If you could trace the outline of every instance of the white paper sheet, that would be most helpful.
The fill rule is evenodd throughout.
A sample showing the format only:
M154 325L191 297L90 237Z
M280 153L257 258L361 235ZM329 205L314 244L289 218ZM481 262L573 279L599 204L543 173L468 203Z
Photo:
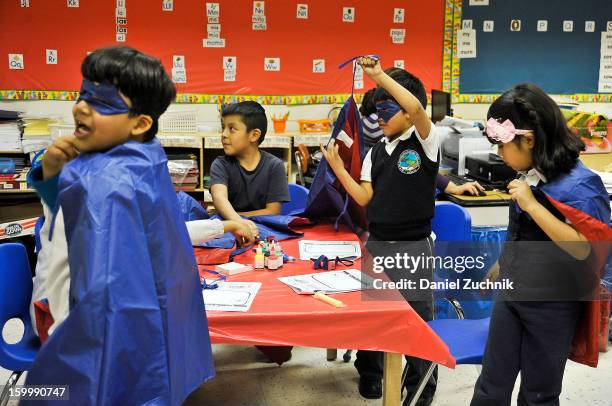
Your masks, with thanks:
M219 282L217 289L203 289L203 295L206 311L223 311L248 312L261 285L259 282Z
M374 281L368 276L355 269L348 269L346 270L340 270L288 277L282 277L277 279L293 289L297 294L312 294L318 291L328 294L357 291L370 289Z
M300 240L299 244L300 260L309 260L312 258L317 258L322 255L327 256L330 260L338 256L342 258L349 257L361 258L361 253L360 246L358 241L324 241L304 240Z

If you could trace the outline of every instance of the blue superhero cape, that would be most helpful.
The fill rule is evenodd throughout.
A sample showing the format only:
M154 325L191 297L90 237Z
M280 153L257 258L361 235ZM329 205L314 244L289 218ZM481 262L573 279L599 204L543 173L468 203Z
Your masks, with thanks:
M597 174L586 168L582 162L578 161L577 165L567 174L560 175L550 182L546 183L539 188L557 202L562 203L578 211L582 212L593 219L603 223L609 227L610 217L610 200L602 180ZM568 209L561 208L563 215ZM552 203L558 208L560 206L553 201ZM590 233L586 229L585 233Z
M541 186L540 188L551 202L589 241L612 242L612 229L610 225L610 200L602 180L597 174L591 171L579 161L569 174L562 175L552 181ZM597 254L608 257L602 276L602 281L612 281L612 268L610 264L610 258L608 254L601 252ZM598 248L607 248L602 244L598 244Z
M577 229L591 241L612 241L612 230L610 226L610 202L609 197L601 179L597 174L591 171L579 161L577 165L567 174L562 175L550 182L545 184L540 188L547 196L551 202L564 216L568 218ZM599 253L607 256L602 276L603 283L609 290L612 280L612 267L610 263L610 253ZM599 248L604 248L603 244L599 244Z
M599 272L599 275L585 275L585 277L601 278L603 281L610 280L612 269L609 263L610 257L609 247L612 240L612 229L610 225L610 201L601 178L578 161L577 165L567 174L561 175L540 187L552 204L571 222L573 226L591 242L592 254L589 260L592 264L590 268ZM599 301L588 301L572 342L570 357L573 361L596 367L598 361L600 324L602 317L601 310L602 306Z
M309 218L334 218L336 230L342 221L355 231L357 225L364 229L366 228L365 212L363 208L356 204L343 188L323 157L318 167L309 192L304 215ZM338 115L331 137L339 147L339 153L344 163L345 168L356 182L360 182L361 164L364 152L363 147L362 124L356 104L351 94Z
M58 201L64 215L71 278L69 315L42 346L27 377L27 385L69 385L70 405L180 405L188 395L202 383L214 376L211 347L198 272L193 251L167 167L166 156L157 139L147 143L128 142L103 153L84 154L66 165L60 176ZM65 401L35 401L35 405L52 404L65 405Z
M177 194L179 204L184 221L189 221L205 219L209 219L209 216L205 209L199 202L189 195L183 191L179 191Z

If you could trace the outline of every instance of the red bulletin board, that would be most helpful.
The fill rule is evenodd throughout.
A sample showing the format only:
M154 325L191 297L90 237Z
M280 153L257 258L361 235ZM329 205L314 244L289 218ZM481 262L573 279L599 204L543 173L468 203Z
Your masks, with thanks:
M22 0L1 0L0 5L0 58L0 99L18 98L19 90L50 91L76 91L81 84L80 65L87 52L105 46L125 44L160 58L170 73L174 55L184 55L187 83L177 85L178 93L208 95L325 95L351 93L351 69L338 70L338 64L354 56L372 53L380 55L384 67L392 66L395 60L404 60L405 68L422 79L429 93L432 88L440 88L442 83L442 56L444 21L444 0L393 0L383 1L361 0L268 0L264 2L267 31L252 31L253 0L214 0L220 7L221 38L225 38L226 48L204 48L203 40L207 35L206 0L173 0L173 11L162 11L163 0L124 0L127 13L127 33L125 42L116 42L116 0L79 0L79 7L68 7L68 0L28 0L29 7L21 7ZM224 82L223 56L237 56L236 81ZM23 54L24 70L9 70L9 54ZM281 60L279 72L264 71L264 57L277 57ZM390 29L406 29L404 44L392 44ZM343 7L355 7L355 23L342 22ZM46 64L46 49L56 49L58 54L58 64ZM313 59L325 59L326 73L313 73ZM308 19L296 19L297 4L308 4ZM404 23L393 23L394 8L403 8L405 13ZM362 92L374 86L366 77ZM39 98L56 98L48 95Z

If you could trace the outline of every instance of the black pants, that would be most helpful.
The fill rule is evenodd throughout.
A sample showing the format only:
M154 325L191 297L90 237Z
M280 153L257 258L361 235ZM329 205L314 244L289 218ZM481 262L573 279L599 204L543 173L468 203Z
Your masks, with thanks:
M420 241L390 243L381 241L371 235L367 242L366 247L372 256L393 256L397 253L406 253L415 257L421 255L429 256L433 255L433 241L429 237ZM375 379L383 379L384 353L377 351L371 351L359 350L356 355L355 367L361 377ZM433 306L433 292L410 292L401 290L401 294L423 320L428 321L432 320L434 315ZM409 393L414 392L421 378L426 372L431 362L406 355L408 370L405 385ZM437 384L437 366L425 387L422 396L434 396ZM403 269L384 269L390 280L396 281L411 276ZM433 269L422 268L411 275L417 278L433 278ZM420 300L413 300L416 296Z
M517 405L559 405L559 398L566 361L569 355L572 339L583 310L583 302L522 302L504 301L498 298L494 305L487 344L484 355L482 372L476 383L471 405L476 406L492 405L497 406L510 405L512 393L518 373L521 372L521 383Z

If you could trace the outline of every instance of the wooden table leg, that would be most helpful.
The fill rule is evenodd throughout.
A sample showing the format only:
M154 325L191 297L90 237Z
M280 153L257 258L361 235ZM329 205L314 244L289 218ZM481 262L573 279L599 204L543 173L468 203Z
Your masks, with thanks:
M383 389L383 406L396 406L400 405L401 399L401 377L402 355L395 353L389 353L385 352L384 356Z
M327 349L327 359L328 361L332 361L336 360L337 356L337 349Z

